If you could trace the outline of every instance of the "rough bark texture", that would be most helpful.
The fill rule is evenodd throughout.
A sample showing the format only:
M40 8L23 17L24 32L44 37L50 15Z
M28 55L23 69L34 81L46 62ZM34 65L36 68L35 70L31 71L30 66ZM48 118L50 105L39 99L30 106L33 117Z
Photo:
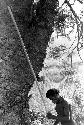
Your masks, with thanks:
M29 117L26 116L28 116L29 112L29 106L28 102L29 98L28 97L28 93L31 88L31 87L34 82L34 78L29 65L28 63L22 47L21 45L21 41L19 39L15 28L8 11L7 8L7 7L3 1L0 1L0 117L0 123L1 125L4 118L4 123L2 124L8 124L12 125L12 124L16 125L20 123L23 125L28 124L29 124ZM25 121L25 117L28 117L26 119ZM25 123L26 122L28 123Z
M40 0L37 5L34 5L32 0L26 0L22 2L21 0L19 1L15 1L11 3L13 13L15 18L23 39L28 53L29 55L30 60L36 75L39 73L43 66L43 62L45 57L46 57L46 49L48 45L48 42L53 31L54 22L54 18L56 13L55 9L56 7L56 3L58 3L54 0L53 1L49 0L48 1L44 0L45 1Z
M40 0L40 1L37 5L33 5L31 0L13 0L15 1L9 0L8 0L6 5L6 1L0 0L0 57L2 61L0 63L0 68L1 73L0 78L0 88L1 92L0 94L1 98L1 102L0 105L3 112L0 115L3 116L0 120L1 123L3 118L5 122L5 124L10 125L19 125L17 124L26 125L30 125L30 124L29 120L31 115L29 112L29 106L28 102L29 98L28 97L28 93L31 88L31 87L34 82L34 78L29 65L28 63L22 47L21 42L19 38L16 30L10 15L7 8L7 3L11 8L18 26L25 45L32 65L36 75L38 75L39 72L42 68L44 59L46 55L46 48L48 44L49 39L52 32L52 27L54 23L54 10L55 4L50 0L46 2Z

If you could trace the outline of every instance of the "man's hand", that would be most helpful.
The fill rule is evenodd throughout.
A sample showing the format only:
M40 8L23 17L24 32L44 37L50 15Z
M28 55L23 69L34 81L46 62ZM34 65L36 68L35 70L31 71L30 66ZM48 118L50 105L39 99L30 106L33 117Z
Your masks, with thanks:
M52 115L49 111L46 116L48 119L52 119Z
M49 112L48 112L46 116L48 119L53 119L57 121L58 123L59 120L57 116L53 115Z

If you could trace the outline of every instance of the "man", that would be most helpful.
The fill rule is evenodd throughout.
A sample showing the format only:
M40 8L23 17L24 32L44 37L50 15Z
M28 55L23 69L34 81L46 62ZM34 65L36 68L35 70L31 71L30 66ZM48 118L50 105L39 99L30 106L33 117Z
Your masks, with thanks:
M68 118L72 115L70 114L71 110L70 105L68 104L66 100L62 99L64 98L59 95L59 91L56 89L51 89L47 91L46 96L48 98L51 100L52 100L53 103L56 104L56 108L55 109L57 113L57 116L53 115L49 112L47 114L48 119L55 119L56 120L54 125L57 125L60 121L62 125L75 125L72 119L73 118Z

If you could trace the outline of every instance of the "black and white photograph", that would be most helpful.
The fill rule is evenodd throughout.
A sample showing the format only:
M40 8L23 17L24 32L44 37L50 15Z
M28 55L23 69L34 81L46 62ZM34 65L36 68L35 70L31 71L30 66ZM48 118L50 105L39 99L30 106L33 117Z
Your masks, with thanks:
M83 38L83 0L0 0L0 125L84 125L84 67L83 63L84 59Z

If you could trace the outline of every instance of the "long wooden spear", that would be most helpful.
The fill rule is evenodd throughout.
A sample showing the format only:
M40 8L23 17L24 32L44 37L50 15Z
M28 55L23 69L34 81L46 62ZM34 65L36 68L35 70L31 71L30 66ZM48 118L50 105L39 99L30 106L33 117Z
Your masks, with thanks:
M41 92L37 79L34 71L31 63L29 59L29 57L26 50L23 40L20 33L19 29L15 20L12 12L10 7L8 6L7 6L10 14L13 22L17 31L18 35L20 39L21 43L22 46L26 57L31 69L33 75L36 82L36 84L38 88L39 92L41 96L41 98L43 102L45 109L45 114L46 112L46 106Z

